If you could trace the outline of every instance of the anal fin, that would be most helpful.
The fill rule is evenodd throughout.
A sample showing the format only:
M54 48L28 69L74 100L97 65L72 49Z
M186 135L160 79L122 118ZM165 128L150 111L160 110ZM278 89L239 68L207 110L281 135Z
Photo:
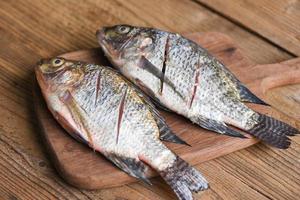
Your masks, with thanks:
M233 129L232 129L225 124L225 123L211 119L206 118L201 116L202 117L194 118L191 120L196 123L203 128L208 130L213 131L220 134L229 136L243 138L248 138L244 136L244 135Z
M115 154L109 153L104 153L105 156L119 168L128 174L143 181L144 182L150 185L152 185L152 184L148 178L146 177L146 173L148 169L148 166L146 165L141 161L137 158L131 158L119 156Z

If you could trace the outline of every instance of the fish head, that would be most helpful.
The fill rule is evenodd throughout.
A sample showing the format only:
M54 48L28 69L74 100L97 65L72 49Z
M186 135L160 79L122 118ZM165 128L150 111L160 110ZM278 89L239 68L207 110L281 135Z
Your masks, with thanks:
M72 92L81 85L85 72L88 68L88 65L77 61L71 61L60 57L49 59L44 59L39 62L35 68L35 72L37 81L40 87L42 94L44 98L47 103L47 107L58 121L68 132L76 137L81 131L80 126L76 122L72 113L71 110L74 109L73 102Z
M55 93L62 90L66 90L76 86L83 78L84 72L81 66L83 65L82 63L70 61L60 57L49 59L42 59L37 65L35 69L35 73L39 84L43 92L51 93Z
M153 50L155 46L154 39L155 41L155 33L152 31L155 29L148 28L138 27L127 25L118 25L110 27L104 27L98 30L96 34L98 41L104 52L109 59L116 68L121 69L125 65L132 62L137 62L141 56L145 56L147 54L154 54Z
M149 74L148 71L152 71L157 67L149 66L144 62L147 60L156 64L163 63L164 54L164 50L169 33L164 31L147 27L138 27L127 25L115 25L117 26L105 27L98 30L96 34L99 43L105 54L116 69L118 69L121 73L135 84L142 88L150 88L149 91L156 87L157 81L152 81L160 78L152 76L153 72Z

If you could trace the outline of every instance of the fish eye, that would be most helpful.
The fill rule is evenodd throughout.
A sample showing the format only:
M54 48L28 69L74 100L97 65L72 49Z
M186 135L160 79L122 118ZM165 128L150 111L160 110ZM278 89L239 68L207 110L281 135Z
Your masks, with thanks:
M60 58L54 58L51 63L52 63L52 66L57 67L59 67L64 64L64 59Z
M118 26L117 28L117 32L120 34L125 34L129 32L130 31L130 27L126 26Z

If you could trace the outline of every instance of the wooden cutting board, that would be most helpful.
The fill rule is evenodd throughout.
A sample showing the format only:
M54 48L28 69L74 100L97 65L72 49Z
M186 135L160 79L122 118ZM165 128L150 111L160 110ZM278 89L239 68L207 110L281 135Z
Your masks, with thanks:
M86 146L76 141L65 132L54 119L48 110L37 85L35 83L34 94L36 112L41 126L41 132L43 136L50 155L57 170L65 180L76 187L88 189L97 189L118 186L138 180L131 177L117 168L108 161L99 153L93 151ZM274 100L276 93L272 93L272 101L268 101L264 95L267 92L273 87L300 82L300 59L295 59L287 62L270 65L255 65L242 55L241 51L232 41L229 37L223 34L213 32L204 34L194 33L186 36L195 41L207 49L220 60L243 82L257 95L270 104L277 104ZM167 146L192 165L194 165L250 146L259 142L248 135L250 139L242 139L219 135L201 128L180 116L171 113L161 112L173 131L193 146L192 147L169 143L165 143ZM106 65L110 65L100 49L90 49L67 53L61 56L69 59L78 60ZM270 107L251 104L250 107L262 113L273 116L295 126L296 120L282 114ZM286 97L284 107L277 105L279 109L287 112L291 116L300 120L299 114L300 108L296 114L295 106L299 107L299 102L291 101ZM296 98L300 99L300 90L298 93L290 92L290 95L296 95ZM280 87L281 94L289 95L289 91L285 93L284 87ZM150 172L149 176L154 176L155 172Z

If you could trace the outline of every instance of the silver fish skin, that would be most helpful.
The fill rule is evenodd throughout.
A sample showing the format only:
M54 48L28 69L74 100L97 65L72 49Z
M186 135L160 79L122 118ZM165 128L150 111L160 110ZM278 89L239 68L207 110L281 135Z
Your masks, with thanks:
M272 146L284 149L289 147L290 143L288 136L292 136L300 132L289 125L275 119L259 113L249 108L244 102L248 102L266 105L268 105L256 96L239 81L223 64L210 54L203 48L194 42L178 34L151 28L137 27L126 25L117 25L112 27L105 27L98 30L96 34L99 43L106 55L115 67L124 75L162 106L188 118L193 122L206 129L222 134L238 137L245 137L240 133L226 125L231 125L243 130Z
M97 65L67 60L60 57L41 61L35 69L36 76L45 100L49 109L55 118L70 135L88 145L93 149L103 154L118 167L130 175L150 183L146 176L148 165L157 171L172 188L177 195L179 199L192 199L192 192L208 189L208 183L198 170L195 169L167 148L160 140L160 131L157 118L159 117L153 105L144 98L142 93L121 75L111 68Z

